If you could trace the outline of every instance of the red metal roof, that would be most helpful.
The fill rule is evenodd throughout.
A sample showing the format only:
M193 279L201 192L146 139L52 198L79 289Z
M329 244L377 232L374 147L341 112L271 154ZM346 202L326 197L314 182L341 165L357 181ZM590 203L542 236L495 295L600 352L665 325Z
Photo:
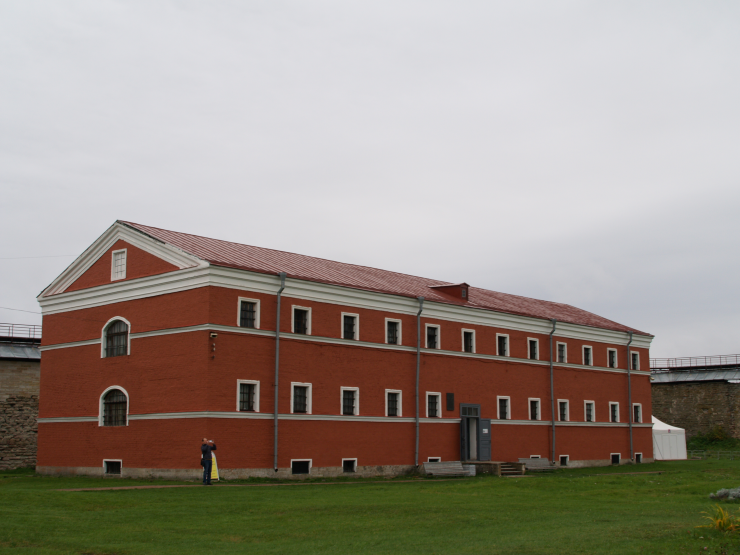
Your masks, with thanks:
M368 267L344 263L291 253L165 230L130 222L119 222L158 240L173 246L214 265L270 274L285 272L289 278L293 278L365 290L410 297L424 296L426 300L542 319L556 319L563 322L623 332L631 332L647 336L651 335L569 305L469 287L468 301L451 296L431 287L455 284Z

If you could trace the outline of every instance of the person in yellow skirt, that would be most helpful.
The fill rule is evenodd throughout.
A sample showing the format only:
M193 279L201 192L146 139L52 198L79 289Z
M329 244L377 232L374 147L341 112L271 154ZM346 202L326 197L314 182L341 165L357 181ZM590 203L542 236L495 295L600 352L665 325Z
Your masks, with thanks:
M211 479L213 459L212 451L215 451L217 448L213 440L208 440L207 438L203 438L201 448L201 464L204 470L203 477L203 485L211 485Z

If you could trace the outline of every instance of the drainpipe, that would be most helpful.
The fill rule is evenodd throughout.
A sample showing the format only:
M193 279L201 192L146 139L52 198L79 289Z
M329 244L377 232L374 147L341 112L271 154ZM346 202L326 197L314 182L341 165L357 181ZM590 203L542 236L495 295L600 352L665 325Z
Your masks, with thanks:
M281 296L285 286L286 272L279 273L281 284L277 294L276 336L274 391L274 471L278 472L278 399L279 367L279 357L280 351L279 347L280 337Z
M552 443L551 459L553 466L555 463L556 430L555 425L555 407L554 384L554 366L553 335L556 329L557 320L552 318L552 329L549 335L550 359L550 384L551 406L552 427L551 431L552 437Z
M628 397L629 423L630 454L630 460L634 462L633 437L633 410L631 398L631 355L630 348L633 338L633 333L629 331L629 341L627 345L627 351Z
M420 318L423 308L424 297L418 297L419 305L419 309L417 315L417 348L416 371L416 412L415 425L416 429L415 442L415 467L419 466L418 457L419 459L419 414L420 404L419 389L420 373L421 341L421 333Z

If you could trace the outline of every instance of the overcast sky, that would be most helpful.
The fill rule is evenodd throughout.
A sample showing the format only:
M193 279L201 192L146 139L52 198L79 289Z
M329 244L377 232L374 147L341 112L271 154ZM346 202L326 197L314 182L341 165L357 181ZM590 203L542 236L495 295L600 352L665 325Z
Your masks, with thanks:
M731 1L510 2L420 1L64 1L6 0L0 3L0 227L0 322L40 323L40 315L6 310L40 311L35 298L74 258L7 259L79 254L117 219L375 267L571 304L655 335L652 357L740 353L738 210L740 203L740 3Z

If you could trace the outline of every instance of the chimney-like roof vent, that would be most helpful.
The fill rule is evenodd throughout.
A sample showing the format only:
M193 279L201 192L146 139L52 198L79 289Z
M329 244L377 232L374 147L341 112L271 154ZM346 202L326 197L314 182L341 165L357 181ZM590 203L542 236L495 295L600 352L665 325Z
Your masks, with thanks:
M466 283L461 283L457 284L442 285L432 286L428 286L433 289L439 292L468 301L469 285Z

